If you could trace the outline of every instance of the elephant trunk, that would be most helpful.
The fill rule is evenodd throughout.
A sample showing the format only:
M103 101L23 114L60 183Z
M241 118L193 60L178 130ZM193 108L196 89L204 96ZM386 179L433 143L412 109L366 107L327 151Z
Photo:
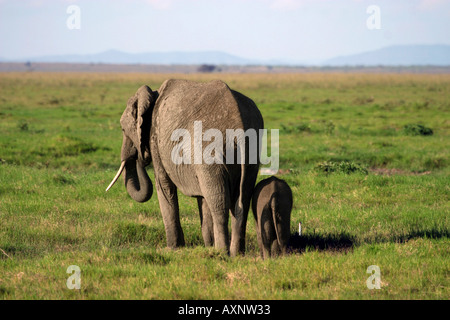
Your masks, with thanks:
M146 202L151 198L153 191L153 185L145 169L145 161L149 161L150 156L147 151L146 156L146 160L141 159L140 158L137 150L134 146L132 140L124 135L121 156L122 160L121 165L116 175L106 190L107 191L113 186L123 172L126 189L131 198L138 202Z
M124 177L126 189L131 198L138 202L144 202L148 201L151 197L153 192L153 186L151 181L146 171L144 166L137 160L130 159L129 161L126 161L124 169Z

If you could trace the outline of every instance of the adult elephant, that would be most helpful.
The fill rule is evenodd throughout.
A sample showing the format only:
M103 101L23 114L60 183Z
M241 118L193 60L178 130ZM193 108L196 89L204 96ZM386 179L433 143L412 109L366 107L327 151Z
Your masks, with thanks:
M151 198L153 187L145 168L152 160L154 169L157 194L165 228L168 247L184 246L184 237L180 222L177 189L186 195L197 198L200 215L202 234L206 246L214 246L219 249L225 250L234 256L245 251L245 230L252 192L255 184L259 168L259 149L260 131L263 127L263 119L255 103L247 97L231 89L221 81L202 83L184 80L168 80L163 83L158 91L153 91L147 86L143 86L129 99L120 121L123 132L123 141L121 153L121 167L107 190L113 185L123 171L126 188L129 195L138 202L145 202ZM231 211L232 226L231 245L229 241L228 229L229 211ZM215 161L205 161L202 156L209 154ZM185 161L174 161L181 153ZM245 155L244 161L237 155ZM233 137L231 133L242 133ZM199 124L202 131L199 138Z

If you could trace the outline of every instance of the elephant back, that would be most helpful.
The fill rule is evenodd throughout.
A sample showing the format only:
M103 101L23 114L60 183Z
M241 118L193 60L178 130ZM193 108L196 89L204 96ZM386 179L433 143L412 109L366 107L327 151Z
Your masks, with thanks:
M234 129L263 128L263 122L261 114L256 105L251 99L236 91L230 89L227 84L220 80L215 80L205 83L201 83L187 80L173 79L169 79L164 82L158 91L159 95L155 110L159 115L159 121L168 119L169 125L177 123L183 125L187 122L202 121L204 131L210 128L220 129L223 133L227 129ZM165 123L163 127L167 128Z

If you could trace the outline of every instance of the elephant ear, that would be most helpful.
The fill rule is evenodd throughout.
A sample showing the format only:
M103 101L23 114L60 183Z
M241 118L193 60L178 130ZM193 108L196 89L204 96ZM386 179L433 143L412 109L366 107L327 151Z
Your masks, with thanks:
M149 138L151 123L151 117L153 109L157 96L157 92L153 92L149 87L144 85L138 89L134 96L133 96L128 100L126 108L121 118L120 122L125 135L132 140L134 146L137 150L139 159L143 161L150 156Z

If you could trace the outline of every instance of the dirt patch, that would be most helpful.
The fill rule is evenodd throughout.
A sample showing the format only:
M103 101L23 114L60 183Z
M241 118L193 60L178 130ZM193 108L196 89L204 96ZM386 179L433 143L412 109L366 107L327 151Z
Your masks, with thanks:
M281 175L285 175L290 174L292 170L290 169L279 169L278 174Z

